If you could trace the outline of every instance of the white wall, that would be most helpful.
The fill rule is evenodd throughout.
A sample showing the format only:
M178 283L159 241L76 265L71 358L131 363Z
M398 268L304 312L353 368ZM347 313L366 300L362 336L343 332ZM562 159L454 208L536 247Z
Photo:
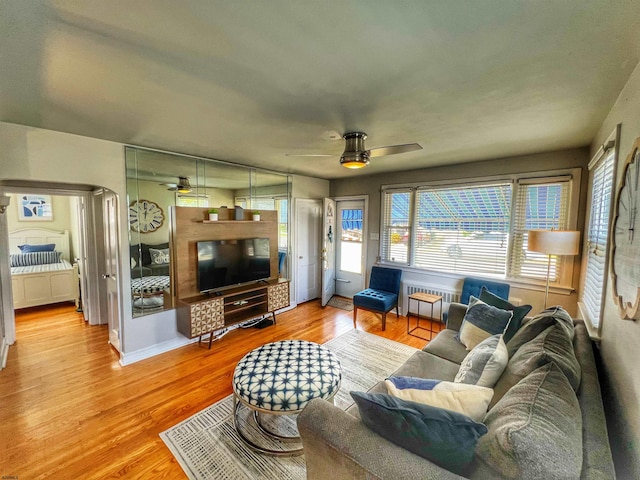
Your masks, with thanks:
M612 284L609 280L601 329L601 352L604 369L603 378L609 416L610 435L619 479L640 478L640 321L622 320L613 301ZM620 185L625 161L636 138L640 136L640 63L636 68L599 130L591 147L592 156L620 122L621 124L621 138L617 168L616 193Z

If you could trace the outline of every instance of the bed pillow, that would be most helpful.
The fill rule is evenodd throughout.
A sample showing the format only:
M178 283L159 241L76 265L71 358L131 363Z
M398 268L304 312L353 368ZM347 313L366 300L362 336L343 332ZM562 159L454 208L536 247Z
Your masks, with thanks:
M388 393L395 397L457 412L468 416L476 421L481 421L486 414L489 403L493 396L493 389L475 385L415 377L399 376L392 376L385 380Z
M468 307L462 322L460 329L456 337L468 350L471 350L485 339L496 334L502 334L508 327L514 312L505 310L490 305L471 295Z
M47 251L45 252L36 252L10 255L10 266L15 267L30 266L47 264L58 263L61 261L61 252L57 251Z
M509 359L506 345L503 340L503 335L497 334L486 339L470 351L464 359L453 382L477 385L489 388L493 388L496 383L503 373L508 363Z
M531 311L532 307L531 305L524 305L516 306L487 290L483 285L479 299L487 304L504 310L513 312L513 316L504 334L504 341L508 342L519 329L525 316Z
M20 245L18 247L22 253L46 252L53 251L55 250L55 244L45 244L37 245L26 244Z
M149 252L151 257L151 263L155 265L169 264L170 259L169 252L169 248L163 249L159 249L149 248Z
M364 424L374 432L393 443L400 446L453 472L462 473L467 465L473 460L475 449L479 438L487 432L487 427L462 414L448 410L401 399L389 395L359 392L350 392L358 407L360 416Z

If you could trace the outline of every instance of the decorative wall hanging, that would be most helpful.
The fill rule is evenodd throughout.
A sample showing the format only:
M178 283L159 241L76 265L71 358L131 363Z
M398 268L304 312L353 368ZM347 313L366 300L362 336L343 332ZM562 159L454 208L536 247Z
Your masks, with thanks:
M18 197L17 208L18 206L18 221L52 221L53 219L52 200L50 195L28 194L20 194Z
M634 143L625 163L621 184L617 197L616 208L616 215L613 233L613 264L611 272L612 277L614 301L618 307L621 318L626 319L640 319L640 231L636 232L640 227L638 223L637 216L640 206L640 137Z
M132 202L129 208L129 221L132 230L142 233L149 233L155 231L163 225L165 217L162 208L152 201L144 200L137 200Z

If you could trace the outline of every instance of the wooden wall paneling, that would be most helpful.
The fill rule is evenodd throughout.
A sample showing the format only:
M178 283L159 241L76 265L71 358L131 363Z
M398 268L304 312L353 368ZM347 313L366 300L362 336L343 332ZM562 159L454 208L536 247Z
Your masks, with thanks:
M200 295L197 285L197 249L196 242L210 240L242 239L251 238L269 238L270 244L270 259L271 279L278 279L278 248L277 211L261 210L261 221L252 221L252 210L244 210L244 220L240 221L232 220L235 214L234 209L218 208L219 216L219 221L213 222L208 222L208 208L180 207L171 207L170 211L171 225L170 233L173 264L171 283L174 297L174 305L180 300Z

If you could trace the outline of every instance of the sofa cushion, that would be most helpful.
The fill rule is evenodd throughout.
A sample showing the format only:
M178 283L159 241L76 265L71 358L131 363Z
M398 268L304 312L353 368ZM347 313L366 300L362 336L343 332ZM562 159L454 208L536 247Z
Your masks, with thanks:
M582 467L582 421L580 408L575 393L561 369L554 363L549 363L537 369L514 386L484 418L489 432L479 440L476 451L476 468L471 478L544 479L580 479Z
M355 306L359 308L370 309L370 310L387 312L397 305L398 298L397 294L385 291L371 289L369 288L355 294L353 300Z
M565 330L571 340L573 339L574 331L573 321L569 314L560 306L557 306L548 308L532 318L524 321L521 327L507 343L507 348L510 358L519 347L536 337L550 326L558 324Z
M567 378L574 391L579 388L581 377L581 369L575 354L573 344L565 330L561 325L556 324L546 329L532 340L521 346L510 359L503 374L495 385L495 396L491 403L491 407L500 400L505 393L522 379L541 366L554 361Z
M459 369L459 364L458 364L423 351L417 351L402 365L391 375L396 376L404 376L424 378L432 378L435 376L441 380L453 381Z
M457 337L466 348L470 350L488 337L498 333L502 334L506 329L513 315L513 312L500 309L487 304L472 295L469 306L463 320L458 337Z
M486 414L488 405L493 395L493 389L474 385L457 383L439 380L400 376L398 377L393 376L384 380L389 394L398 398L454 411L468 416L478 422L482 420Z
M151 264L156 265L169 264L170 261L169 250L168 248L164 249L149 248L149 251L151 259Z
M464 345L459 342L456 337L458 332L454 330L446 329L439 332L422 350L426 352L451 361L460 365L469 352Z
M392 442L418 455L454 472L462 472L471 461L478 439L488 431L485 425L476 422L464 415L448 410L405 400L383 394L371 394L360 392L351 392L351 395L358 406L363 423L374 432Z
M456 382L477 385L484 387L492 388L501 376L508 362L508 356L505 344L503 340L502 334L497 334L487 338L470 351L461 364L460 368L454 380Z
M490 292L483 285L479 299L489 305L505 310L513 312L513 316L504 334L504 341L508 342L519 329L525 316L529 313L532 308L532 305L527 305L515 306L506 300Z

